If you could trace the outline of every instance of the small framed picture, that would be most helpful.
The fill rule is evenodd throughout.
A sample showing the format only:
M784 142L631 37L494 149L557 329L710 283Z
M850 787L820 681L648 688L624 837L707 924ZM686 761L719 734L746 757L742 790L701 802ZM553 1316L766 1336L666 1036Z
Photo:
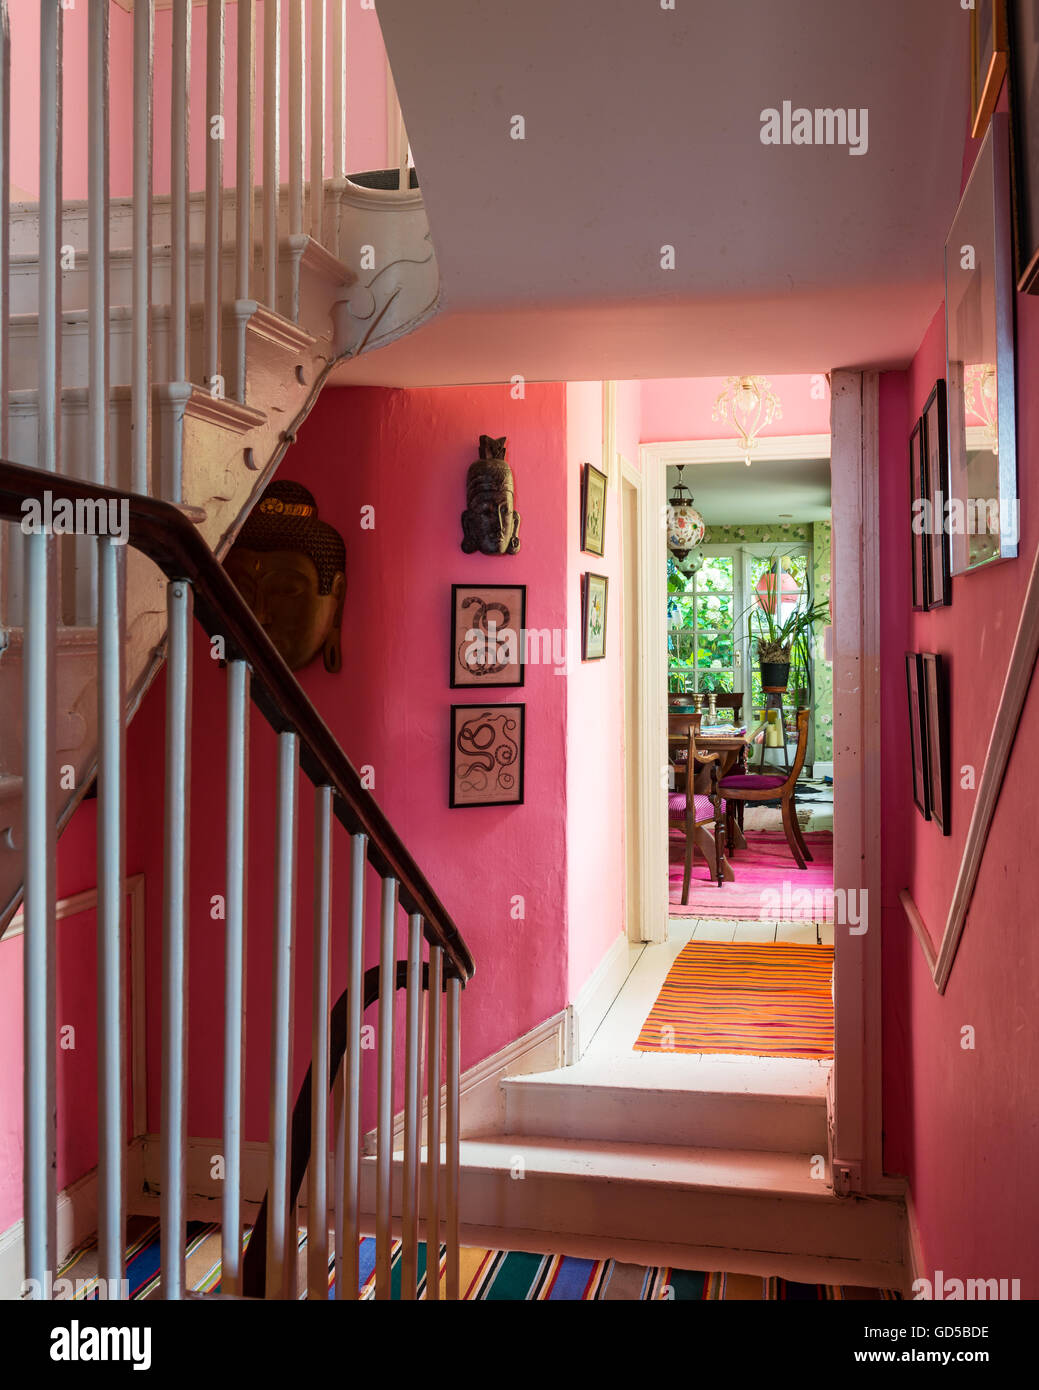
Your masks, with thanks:
M1005 0L975 0L970 12L971 107L971 136L976 139L984 135L995 107L1006 71L1008 50L1006 8Z
M583 580L582 607L582 660L602 660L606 654L606 634L608 587L608 577L587 573Z
M926 571L928 538L925 524L929 509L919 505L927 496L924 467L923 436L923 419L917 421L910 437L909 445L912 565L912 606L914 610L924 610L927 605L927 575Z
M604 556L605 520L607 480L604 472L587 462L584 466L581 515L582 521L581 550L600 556Z
M923 659L919 653L911 652L905 654L906 676L910 731L913 799L924 819L929 820L931 816L927 763L926 717L923 694Z
M924 467L924 494L930 501L930 528L924 539L927 554L925 569L927 585L925 607L931 609L948 605L951 601L950 548L945 522L949 493L949 462L947 420L946 387L944 379L938 379L929 397L922 418L922 444Z
M524 742L525 708L523 704L477 705L452 705L450 712L451 749L449 795L449 808L522 805L524 797Z
M525 674L524 650L526 585L497 586L480 584L456 584L452 586L450 681L451 688L479 687L484 688L523 687Z
M924 724L926 743L926 765L931 815L946 836L950 833L949 801L950 761L949 738L950 734L948 693L946 684L944 664L939 654L925 653L921 656L925 713Z

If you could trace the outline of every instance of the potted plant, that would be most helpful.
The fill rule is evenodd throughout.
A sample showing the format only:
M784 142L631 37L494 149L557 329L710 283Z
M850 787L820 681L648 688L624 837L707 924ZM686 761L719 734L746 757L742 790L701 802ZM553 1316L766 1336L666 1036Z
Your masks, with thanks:
M810 647L816 623L827 618L829 611L828 603L813 603L809 595L801 595L793 608L783 617L780 604L768 591L756 598L749 609L752 638L756 638L762 685L766 691L786 691L789 684L792 653L796 652L799 670L807 677L810 667Z

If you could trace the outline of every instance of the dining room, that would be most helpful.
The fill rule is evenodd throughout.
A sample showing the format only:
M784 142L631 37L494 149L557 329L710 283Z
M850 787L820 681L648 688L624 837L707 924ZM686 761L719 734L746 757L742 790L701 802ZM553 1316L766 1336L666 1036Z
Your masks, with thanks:
M668 970L656 972L635 1048L644 1052L824 1060L833 1056L834 804L830 476L829 437L823 434L774 447L777 457L754 458L751 470L710 441L675 448L665 464L667 515L666 588L666 666L655 698L665 707L667 750Z

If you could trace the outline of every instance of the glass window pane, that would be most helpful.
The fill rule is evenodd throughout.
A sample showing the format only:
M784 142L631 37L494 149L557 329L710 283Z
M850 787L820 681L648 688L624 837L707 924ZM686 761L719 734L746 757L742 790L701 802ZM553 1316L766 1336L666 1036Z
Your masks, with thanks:
M718 591L732 593L733 587L734 559L730 556L708 556L697 575L697 590L702 593Z

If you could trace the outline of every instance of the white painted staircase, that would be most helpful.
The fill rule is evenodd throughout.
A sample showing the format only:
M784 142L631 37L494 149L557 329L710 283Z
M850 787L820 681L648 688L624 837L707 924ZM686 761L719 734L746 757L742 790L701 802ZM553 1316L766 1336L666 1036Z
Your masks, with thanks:
M734 1061L700 1064L695 1084L680 1069L656 1068L651 1064L682 1059L641 1057L606 1069L597 1061L542 1074L504 1077L505 1132L468 1135L462 1126L460 1212L463 1240L495 1246L732 1272L777 1275L801 1281L901 1288L903 1280L903 1212L899 1202L883 1198L836 1197L830 1187L826 1135L825 1068L763 1063L760 1079L747 1080L753 1068ZM395 1199L398 1203L402 1157L394 1155Z
M198 384L202 379L204 197L189 198L189 382L170 381L171 200L155 197L152 212L150 375L153 384L149 492L179 501L219 557L226 553L255 500L289 448L335 364L411 330L436 308L439 284L420 191L367 185L341 179L325 187L323 242L283 231L278 245L277 308L233 297L235 194L224 196L223 362L226 379L223 397ZM61 792L60 818L64 824L91 780L96 753L96 639L92 607L92 556L67 537L62 542L58 659L59 761L76 790ZM60 473L94 479L88 420L91 341L86 203L69 201L62 207L61 344ZM21 708L21 536L8 526L2 540L3 623L0 627L0 705L9 715L0 731L0 929L18 904L21 886ZM9 431L7 459L31 467L38 465L39 205L30 202L11 208ZM143 490L133 473L131 424L132 200L116 199L109 207L109 483L122 489ZM129 710L135 709L162 659L166 622L164 586L158 571L135 551L128 552L126 673ZM259 266L264 250L258 242L253 253Z
M780 1276L799 1281L902 1288L904 1280L904 1208L892 1197L835 1196L830 1179L828 1100L830 1063L797 1059L698 1056L634 1052L631 1046L683 939L680 933L665 946L648 946L580 1061L570 1066L497 1076L497 1095L480 1067L462 1081L460 1221L464 1240L495 1246L705 1270ZM524 1053L508 1049L500 1055L506 1072ZM526 1054L534 1065L546 1066L543 1050ZM401 1158L394 1155L395 1183L401 1182Z

